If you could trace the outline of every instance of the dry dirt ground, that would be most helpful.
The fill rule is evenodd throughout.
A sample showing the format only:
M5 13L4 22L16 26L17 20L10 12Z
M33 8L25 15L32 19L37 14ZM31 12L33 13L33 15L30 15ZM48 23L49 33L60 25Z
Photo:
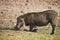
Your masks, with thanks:
M58 31L56 28L55 33L56 34L50 35L51 31L51 28L50 27L46 28L46 27L41 28L39 27L37 31L38 32L32 32L19 30L0 30L0 40L60 40L60 28L58 28Z

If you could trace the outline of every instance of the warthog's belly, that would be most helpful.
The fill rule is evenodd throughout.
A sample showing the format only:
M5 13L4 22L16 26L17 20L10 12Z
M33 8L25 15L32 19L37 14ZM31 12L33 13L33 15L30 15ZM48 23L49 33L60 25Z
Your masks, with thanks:
M44 26L48 24L50 22L47 20L43 20L35 22L35 25L40 26Z

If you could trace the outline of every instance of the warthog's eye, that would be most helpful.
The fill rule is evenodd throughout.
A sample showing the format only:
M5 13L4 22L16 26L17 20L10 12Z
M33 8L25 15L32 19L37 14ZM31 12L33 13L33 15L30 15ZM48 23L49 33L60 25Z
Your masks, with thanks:
M22 20L19 21L22 22Z

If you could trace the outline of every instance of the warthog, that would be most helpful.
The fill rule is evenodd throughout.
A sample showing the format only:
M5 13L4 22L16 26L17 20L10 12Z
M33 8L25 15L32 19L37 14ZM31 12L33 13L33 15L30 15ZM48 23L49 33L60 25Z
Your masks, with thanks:
M54 34L55 27L57 26L57 16L58 16L56 11L52 10L45 10L47 11L39 12L33 12L22 15L17 18L17 23L15 29L19 29L23 26L24 22L26 26L30 26L30 31L33 31L33 28L37 26L45 26L49 24L50 23L52 27L52 31L51 34ZM37 29L34 29L35 32ZM20 25L20 26L19 27L19 25Z

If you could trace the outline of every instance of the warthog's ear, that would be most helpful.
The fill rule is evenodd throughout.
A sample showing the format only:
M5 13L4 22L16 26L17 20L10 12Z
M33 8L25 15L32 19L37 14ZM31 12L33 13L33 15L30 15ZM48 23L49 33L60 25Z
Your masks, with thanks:
M24 19L22 18L19 19L22 21L24 21Z

